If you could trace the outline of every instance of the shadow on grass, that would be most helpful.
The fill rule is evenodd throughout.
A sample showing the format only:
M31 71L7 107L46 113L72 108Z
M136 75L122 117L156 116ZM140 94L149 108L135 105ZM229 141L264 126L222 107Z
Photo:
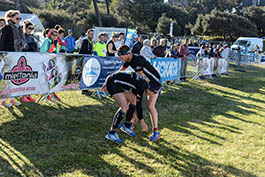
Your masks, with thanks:
M28 104L24 104L20 107L8 110L13 115L14 120L4 123L0 127L1 149L0 153L3 158L0 161L0 174L7 176L55 176L78 171L91 176L129 176L116 166L105 161L102 156L106 154L116 154L136 167L148 173L155 174L156 170L152 168L149 164L142 163L120 151L120 145L115 145L106 141L104 137L111 123L114 112L117 108L113 101L108 99L99 100L99 105L89 105L77 107L62 102L57 106L50 106L32 103ZM235 126L216 121L212 118L218 115L223 116L228 119L232 119L246 123L258 124L258 123L240 118L229 113L233 112L240 115L255 114L255 112L244 109L247 108L252 108L250 105L242 103L238 100L234 100L230 98L208 92L206 88L201 88L195 84L189 83L177 87L171 87L165 91L167 93L160 96L157 106L159 113L159 122L161 129L166 128L176 132L195 137L216 146L221 146L226 139L226 137L199 128L194 124L200 124L211 128L236 134L241 134L241 129ZM163 156L164 159L158 159L152 153L138 151L137 148L129 147L133 150L140 153L148 158L153 159L158 163L166 163L178 171L184 176L225 176L229 175L242 176L254 176L254 175L234 167L214 163L194 153L181 149L173 144L163 139L155 146L148 143L145 139L140 137L132 141L140 146L146 147ZM237 89L236 79L230 77L229 80L225 79L221 83L214 80L209 82ZM201 131L200 135L193 133L192 130ZM242 91L249 91L248 89L238 88ZM251 92L258 91L254 87ZM260 100L252 100L258 102L265 103ZM240 95L236 95L243 99Z

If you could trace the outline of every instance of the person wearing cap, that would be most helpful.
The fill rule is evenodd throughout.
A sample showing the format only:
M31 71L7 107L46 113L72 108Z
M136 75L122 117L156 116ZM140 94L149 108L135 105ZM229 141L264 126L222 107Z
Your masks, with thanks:
M98 42L94 44L93 51L94 55L99 56L103 56L104 58L107 54L107 47L105 41L104 43L105 35L104 33L100 33L98 36L98 40L99 40Z
M107 56L115 56L116 52L117 54L117 49L115 45L116 44L114 43L118 41L119 35L117 33L113 33L112 35L112 39L107 43Z
M75 39L72 35L73 33L72 29L69 29L68 31L68 35L65 39L65 40L67 43L66 50L67 48L67 53L74 53L75 45Z
M136 72L146 77L146 81L147 79L148 89L153 92L147 96L148 108L150 115L153 128L153 133L151 137L150 138L151 141L156 141L161 138L160 137L160 133L158 129L158 114L156 109L155 106L161 87L161 80L160 82L161 77L157 70L142 56L133 54L132 53L127 45L124 45L118 49L118 55L120 58L124 63L121 69L119 70L124 70L128 68L129 66L135 70L135 72ZM142 101L142 97L138 97L137 100L137 107L136 105L137 115L139 120L143 121Z
M131 128L132 126L131 121L136 108L136 96L141 97L144 93L146 91L147 85L146 81L142 77L142 76L137 73L133 72L118 72L108 76L106 80L104 85L101 87L101 91L107 91L110 95L115 101L119 107L118 111L115 113L112 124L110 130L105 137L107 139L114 142L119 143L123 142L118 136L116 131L119 127L121 131L122 131L130 136L135 137L136 135ZM124 116L127 121L119 126Z

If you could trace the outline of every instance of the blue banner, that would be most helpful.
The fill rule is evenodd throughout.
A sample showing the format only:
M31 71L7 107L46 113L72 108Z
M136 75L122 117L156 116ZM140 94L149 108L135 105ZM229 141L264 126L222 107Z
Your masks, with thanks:
M176 59L172 58L156 58L158 59L153 59L152 58L151 63L156 69L160 74L161 76L161 81L168 81L178 79L180 78L180 66L181 60L180 58Z
M83 66L82 77L80 84L80 89L91 89L100 88L105 82L106 77L111 74L119 70L123 64L123 63L119 58L115 57L106 57L92 56L89 56L85 57Z
M131 48L133 46L134 42L134 38L136 34L136 30L132 29L128 29L125 40L125 45L127 45Z

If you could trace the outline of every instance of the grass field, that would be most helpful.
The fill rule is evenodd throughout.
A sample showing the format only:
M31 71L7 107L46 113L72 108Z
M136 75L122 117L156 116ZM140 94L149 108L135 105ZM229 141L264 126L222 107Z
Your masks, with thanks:
M47 105L44 101L40 104L31 103L12 109L0 108L0 177L31 176L60 176L67 177L96 176L101 177L108 176L153 176L160 177L181 176L208 177L216 176L265 177L265 67L257 66L244 73L231 70L231 75L212 80L196 81L191 81L165 89L159 99L157 106L159 113L159 122L162 138L159 142L151 142L147 139L151 134L151 130L147 133L141 133L139 124L136 128L137 137L133 138L119 132L120 137L125 141L123 145L116 145L104 139L117 107L111 99L100 100L83 96L78 92L72 92L58 93L64 103ZM145 106L145 118L150 128L150 120Z

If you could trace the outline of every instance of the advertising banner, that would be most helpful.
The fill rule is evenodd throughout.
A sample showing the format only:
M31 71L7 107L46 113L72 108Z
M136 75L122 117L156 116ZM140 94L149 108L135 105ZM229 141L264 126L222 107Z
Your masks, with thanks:
M127 45L131 48L133 46L134 42L134 38L136 34L136 30L132 29L128 29L125 40L125 45Z
M105 82L106 77L111 74L119 70L123 64L123 63L119 58L115 57L106 57L90 56L86 56L84 60L83 68L82 77L80 85L80 89L91 89L100 88Z
M227 67L228 65L227 60L223 59L218 59L218 73L221 74L229 72L227 70L228 68Z
M160 74L161 76L161 81L168 81L178 79L180 78L180 58L176 59L172 58L156 58L158 59L153 59L152 58L151 63L156 69Z
M211 59L207 58L203 58L203 64L202 75L211 75L213 74L214 66L214 58L209 58Z
M0 53L0 98L5 98L25 95L50 93L63 91L70 90L75 90L79 89L80 76L82 69L83 56L74 55L54 54L35 53L27 52L29 53L19 52L10 52L8 53Z

